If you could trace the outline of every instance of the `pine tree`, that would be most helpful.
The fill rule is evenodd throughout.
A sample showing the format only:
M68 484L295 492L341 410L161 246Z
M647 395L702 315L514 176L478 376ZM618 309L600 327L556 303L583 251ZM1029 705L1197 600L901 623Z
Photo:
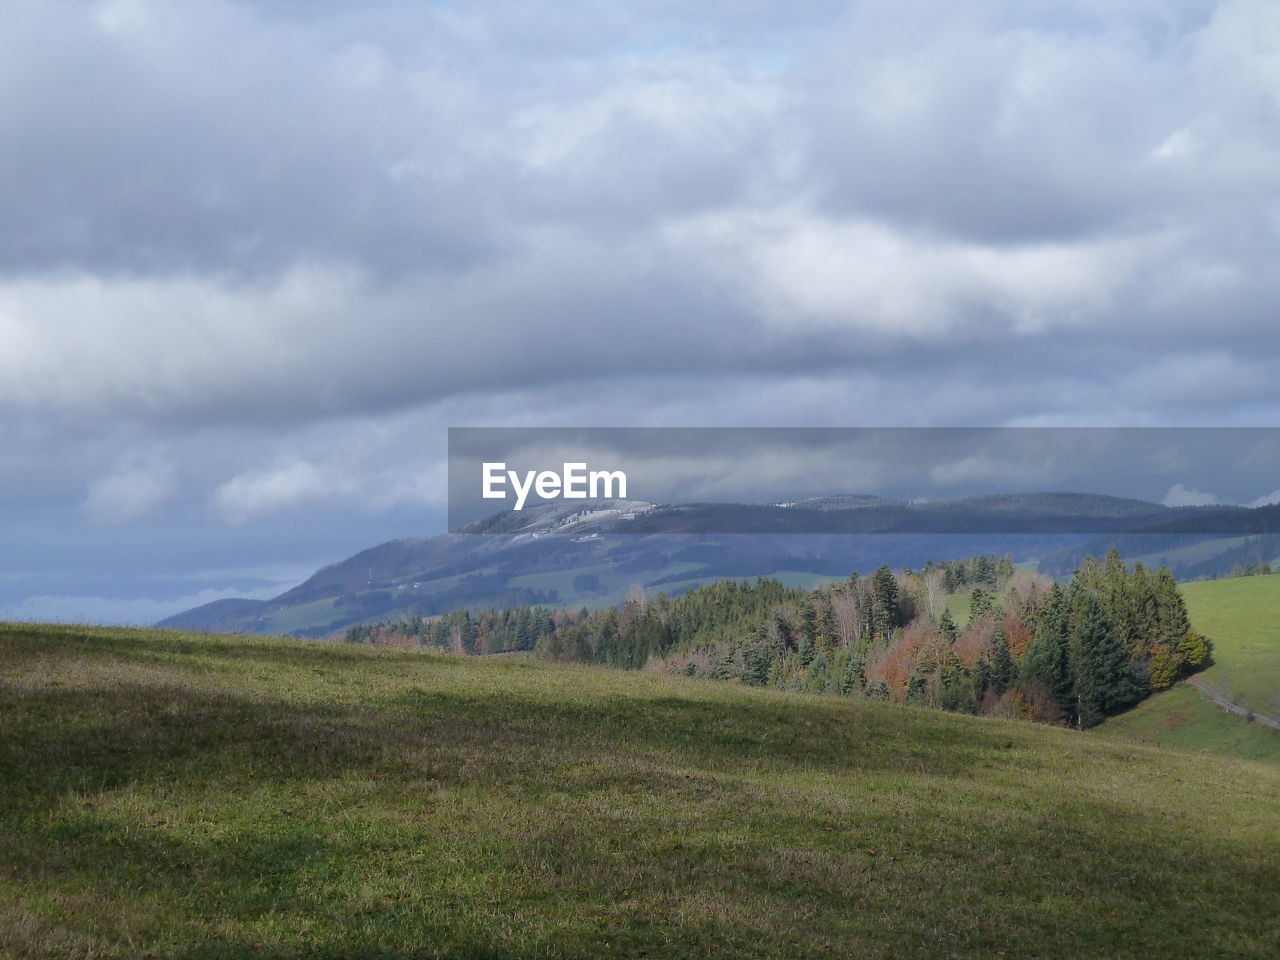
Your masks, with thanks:
M805 630L801 632L801 637L797 653L800 665L807 668L814 659L817 652L816 646L813 635L809 631Z
M927 678L924 672L918 669L909 675L907 686L907 703L922 703L926 700L927 684Z
M996 577L996 567L992 560L989 556L982 555L976 558L976 563L975 578L977 582L994 586Z
M1039 682L1047 689L1061 708L1067 713L1072 694L1072 681L1068 656L1067 616L1068 604L1064 591L1056 582L1050 590L1038 615L1033 639L1023 661L1025 679Z
M834 612L831 596L828 591L824 590L817 593L813 601L816 609L815 630L815 641L818 648L824 652L830 652L834 646Z
M1002 626L998 623L992 643L992 661L990 667L989 678L992 688L998 693L1002 694L1007 690L1015 675L1015 667Z
M944 607L938 622L939 632L947 643L954 643L958 636L959 632L951 613L949 607Z
M1182 641L1178 645L1177 650L1182 658L1185 669L1192 671L1199 669L1209 661L1212 653L1212 642L1195 630L1189 630Z
M837 655L837 671L840 678L840 691L846 695L862 690L866 683L863 658L854 650L844 650ZM842 663L839 658L844 658Z
M1069 645L1069 650L1075 700L1074 704L1077 723L1081 728L1091 727L1101 722L1109 712L1132 701L1133 688L1130 679L1126 652L1117 640L1113 629L1100 602L1092 591L1082 589L1077 593Z
M873 573L872 582L873 595L872 614L872 627L876 634L883 638L890 636L893 630L899 623L897 583L888 565L883 565Z
M744 649L744 670L741 679L744 684L760 687L766 685L768 681L769 670L772 660L768 650L760 641L746 645Z
M994 572L997 589L1002 589L1014 575L1015 567L1011 555L1006 552L996 564Z
M1157 626L1155 641L1173 648L1184 639L1191 626L1184 602L1174 577L1166 567L1161 566L1154 577L1154 597Z

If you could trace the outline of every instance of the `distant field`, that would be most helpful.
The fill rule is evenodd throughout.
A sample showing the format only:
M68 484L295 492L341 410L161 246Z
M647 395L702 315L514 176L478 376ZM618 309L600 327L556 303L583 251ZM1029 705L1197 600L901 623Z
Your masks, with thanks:
M157 631L0 626L0 957L503 957L813 957L1272 958L1280 929L1280 766L1113 741L1042 726L591 667Z
M952 594L947 596L945 600L946 608L951 612L954 622L962 629L967 625L970 619L970 609L971 603L970 594Z
M1139 562L1150 568L1156 568L1162 564L1203 561L1219 555L1244 544L1250 538L1242 537L1227 537L1210 540L1162 551L1126 558L1130 563Z
M968 592L946 595L945 603L958 627L962 629L968 624L970 619L971 596ZM988 591L993 597L997 605L1003 600L1005 593Z

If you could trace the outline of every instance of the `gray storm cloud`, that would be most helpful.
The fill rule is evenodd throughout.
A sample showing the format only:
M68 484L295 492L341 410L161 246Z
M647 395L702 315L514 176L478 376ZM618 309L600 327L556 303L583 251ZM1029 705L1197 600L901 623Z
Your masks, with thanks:
M1098 384L1202 355L1205 310L1273 353L1260 310L1275 292L1264 268L1274 238L1269 196L1280 178L1274 123L1278 14L1266 3L1187 4L1178 17L1141 5L1050 4L1039 21L1017 4L988 4L925 19L918 4L814 6L809 23L770 42L768 9L757 9L761 30L704 39L714 15L683 21L672 6L639 4L604 19L596 47L565 16L547 12L542 48L514 32L530 15L500 3L459 14L419 12L413 39L387 39L377 19L347 23L333 10L290 21L275 4L116 2L7 5L5 126L14 161L0 185L8 214L0 231L0 402L18 409L75 409L147 419L314 418L438 401L486 385L545 386L606 376L751 373L764 381L807 371L861 375L872 362L982 371L1012 381L1041 377L1060 343L1106 336L1110 361L1065 371L1073 381ZM625 36L648 18L670 25L666 44L628 49ZM1212 381L1238 384L1249 362L1223 348Z
M1280 185L1280 8L1268 1L888 3L508 3L454 5L125 0L0 1L0 205L0 435L9 447L0 475L7 504L63 504L66 524L139 522L170 509L237 523L297 507L374 510L438 503L444 426L463 424L1266 424L1275 421L1277 189ZM167 463L163 477L144 479L120 465Z

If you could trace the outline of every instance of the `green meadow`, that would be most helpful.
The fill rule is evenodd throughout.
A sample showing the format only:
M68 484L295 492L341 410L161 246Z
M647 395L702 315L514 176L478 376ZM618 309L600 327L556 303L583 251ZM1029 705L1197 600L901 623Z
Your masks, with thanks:
M1197 676L1230 699L1265 716L1280 717L1280 574L1193 582L1180 585L1194 627L1213 639L1213 664ZM1170 690L1149 698L1130 710L1111 719L1096 730L1100 735L1133 738L1156 744L1210 751L1253 759L1280 762L1280 731L1222 709L1193 687L1182 682Z
M1214 664L1200 675L1207 683L1260 713L1280 717L1280 574L1185 583L1181 587L1193 625L1214 641Z
M1097 730L1104 735L1130 737L1164 745L1215 752L1252 759L1280 763L1280 732L1227 711L1214 704L1195 688L1185 683L1179 683L1171 689L1148 698L1130 710L1109 720Z
M577 957L1274 957L1280 929L1280 765L1078 734L1064 729L636 672L268 639L107 628L0 626L0 957L532 958Z

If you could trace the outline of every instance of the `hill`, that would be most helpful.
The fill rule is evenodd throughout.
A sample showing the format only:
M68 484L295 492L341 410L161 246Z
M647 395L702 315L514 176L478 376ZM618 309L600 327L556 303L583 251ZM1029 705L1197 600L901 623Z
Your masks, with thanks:
M1267 563L1280 559L1280 505L1268 505L1255 508L1227 507L1196 507L1174 512L1152 523L1135 524L1125 531L1101 535L1063 547L1042 557L1038 565L1039 571L1053 577L1069 575L1086 555L1101 557L1114 548L1128 561L1141 561L1150 566L1165 565L1181 580L1198 580L1227 574L1236 566Z
M1214 641L1213 663L1195 679L1244 707L1266 716L1280 717L1280 575L1240 577L1182 584L1180 588L1193 626ZM1099 731L1105 735L1128 736L1155 743L1191 747L1258 759L1280 760L1280 733L1215 706L1202 692L1184 683L1141 703L1133 709L1107 721Z
M634 501L563 501L493 515L466 528L467 532L387 542L319 570L304 583L268 601L219 601L172 616L159 625L174 628L320 636L335 634L354 624L440 614L460 607L483 608L539 604L576 609L617 605L635 585L672 595L719 579L768 576L805 588L856 571L868 573L884 562L895 568L980 554L1010 555L1021 561L1050 556L1064 558L1093 532L1145 528L1179 519L1204 523L1208 515L1134 500L1083 494L1043 493L998 495L916 504L865 496L838 496L775 504L704 504L658 505ZM1208 572L1227 572L1237 555L1210 558ZM1254 513L1231 507L1230 516Z
M1280 734L1259 723L1252 723L1215 705L1193 686L1184 682L1141 703L1132 709L1105 722L1097 731L1101 735L1134 739L1160 745L1205 751L1280 764Z
M29 957L241 956L604 957L1271 957L1280 931L1280 767L1083 736L1064 729L603 668L172 632L20 625L0 627L0 954Z
M1235 578L1184 584L1182 590L1192 622L1214 641L1214 663L1200 678L1218 690L1261 713L1280 717L1280 575Z

